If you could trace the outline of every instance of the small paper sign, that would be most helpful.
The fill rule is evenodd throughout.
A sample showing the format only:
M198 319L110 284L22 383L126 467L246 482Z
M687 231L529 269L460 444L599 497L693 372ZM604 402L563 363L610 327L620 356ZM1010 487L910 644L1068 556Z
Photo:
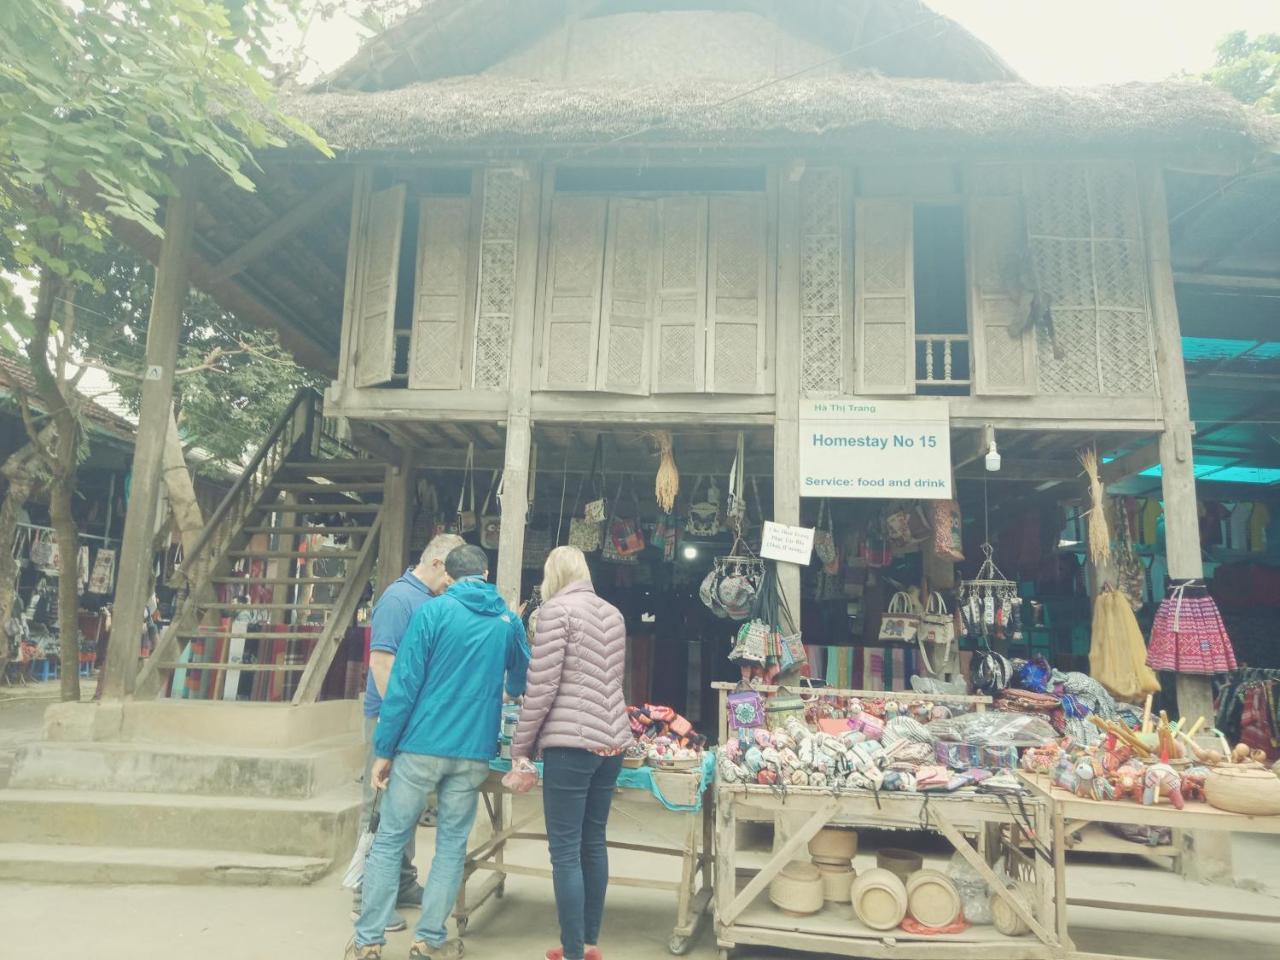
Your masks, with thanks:
M148 365L145 375L145 379L151 381L157 381L161 380L163 372L163 368L159 365Z
M806 566L810 564L812 556L815 530L811 528L793 526L766 521L764 525L761 554L764 558Z

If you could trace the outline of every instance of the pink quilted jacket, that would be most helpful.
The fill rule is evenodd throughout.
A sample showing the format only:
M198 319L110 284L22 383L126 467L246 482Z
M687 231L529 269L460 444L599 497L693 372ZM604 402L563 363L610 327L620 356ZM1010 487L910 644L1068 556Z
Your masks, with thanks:
M626 631L624 618L616 608L596 595L589 581L578 581L564 588L538 611L524 702L511 751L513 758L531 758L552 746L598 751L624 748L632 739L623 690Z

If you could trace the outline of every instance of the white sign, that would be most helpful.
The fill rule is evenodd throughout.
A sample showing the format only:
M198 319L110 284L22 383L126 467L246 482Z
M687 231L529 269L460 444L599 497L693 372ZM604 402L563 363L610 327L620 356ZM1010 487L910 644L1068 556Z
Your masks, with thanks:
M148 365L145 375L145 379L149 381L158 381L162 378L163 370L162 366L158 365Z
M799 460L802 497L859 498L952 499L949 409L946 400L893 401L853 398L801 401Z
M806 566L811 562L815 530L811 528L793 526L766 521L764 525L761 554L764 558Z

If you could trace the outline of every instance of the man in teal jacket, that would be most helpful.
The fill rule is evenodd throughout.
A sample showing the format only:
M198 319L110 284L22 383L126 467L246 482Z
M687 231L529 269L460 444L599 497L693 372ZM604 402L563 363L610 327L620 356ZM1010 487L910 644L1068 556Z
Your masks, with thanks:
M415 828L430 793L438 794L435 853L422 898L422 911L409 957L420 960L462 957L461 940L447 940L446 923L462 879L467 840L476 816L478 791L498 750L503 686L510 697L523 695L529 655L523 624L487 581L487 556L478 546L466 545L454 549L445 560L446 573L455 582L441 597L418 608L397 651L374 738L375 761L371 772L375 788L387 790L381 801L380 826L364 867L362 911L355 927L354 957L364 960L381 957L387 923L394 911L401 852Z

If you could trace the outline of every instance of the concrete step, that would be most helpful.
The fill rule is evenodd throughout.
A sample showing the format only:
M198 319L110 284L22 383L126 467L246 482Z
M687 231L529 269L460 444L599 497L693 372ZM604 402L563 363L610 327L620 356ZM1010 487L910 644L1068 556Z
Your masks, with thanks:
M137 743L44 741L26 745L18 750L9 786L16 789L63 790L189 794L290 799L307 799L356 782L362 773L365 749L361 739L353 735L290 750L220 747L199 745L183 746Z
M307 885L328 873L334 863L322 858L265 855L240 851L64 845L25 843L0 843L0 881L55 883L73 883L225 885Z
M58 790L7 789L0 792L0 842L131 848L158 848L248 851L269 855L314 858L334 862L349 856L355 844L360 804L358 785L354 785L306 800L198 796L169 793L77 792Z

